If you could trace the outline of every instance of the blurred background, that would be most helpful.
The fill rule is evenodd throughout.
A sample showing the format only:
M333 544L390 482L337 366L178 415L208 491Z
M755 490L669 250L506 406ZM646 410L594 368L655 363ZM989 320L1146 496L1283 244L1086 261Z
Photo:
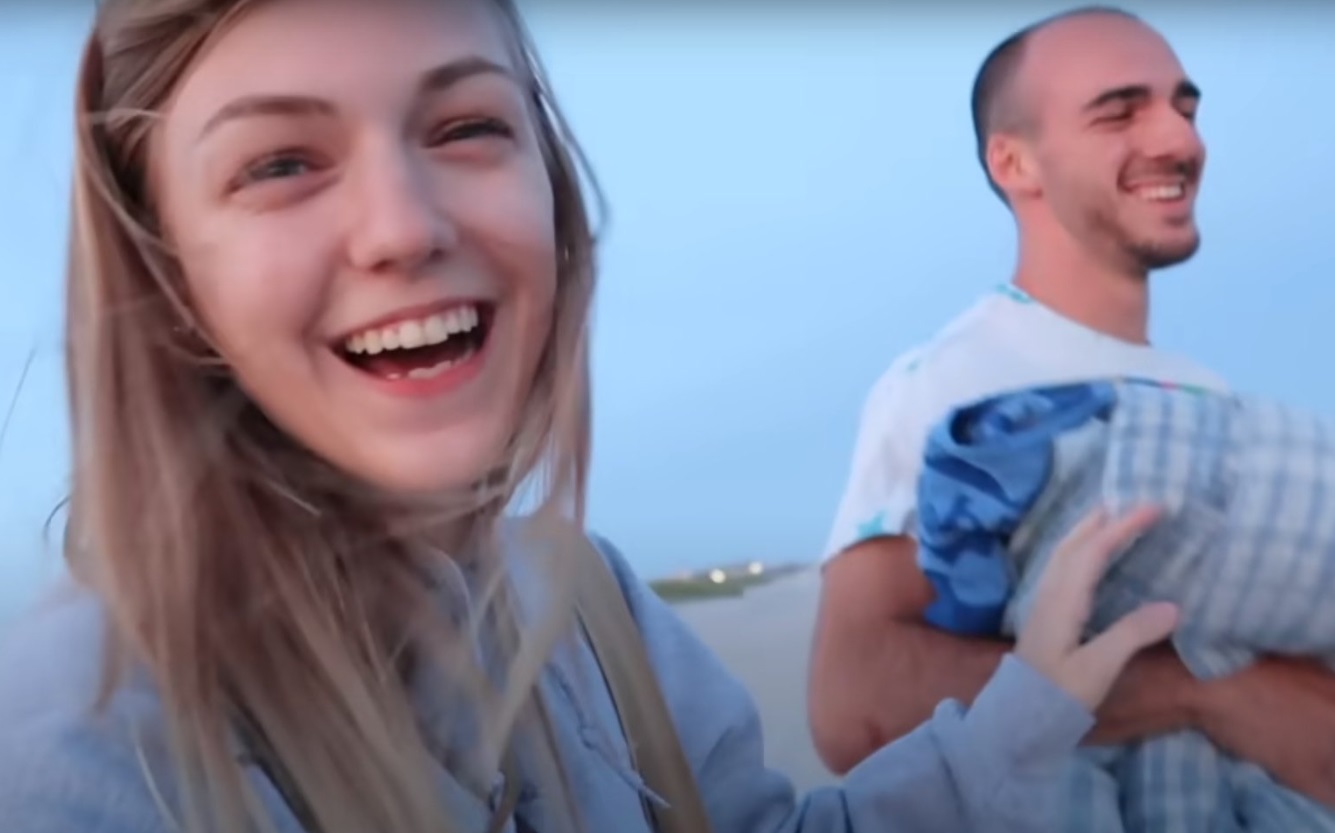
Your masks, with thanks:
M975 165L968 113L970 79L984 53L1009 31L1070 3L893 5L876 12L851 3L804 9L747 4L637 5L531 3L530 21L563 103L611 201L595 330L596 434L591 523L618 543L647 578L733 562L809 562L817 556L844 480L858 411L868 388L896 353L929 334L981 291L1009 277L1013 254L1011 222ZM1325 364L1335 351L1335 239L1329 234L1335 177L1328 79L1335 76L1335 5L1136 3L1125 3L1166 34L1205 93L1200 125L1211 152L1199 212L1205 245L1189 264L1157 277L1153 333L1158 342L1209 363L1240 387L1335 414L1335 389ZM73 74L93 3L64 1L0 6L0 410L24 378L0 452L0 625L58 568L58 533L45 539L43 526L66 488L67 446L60 337Z

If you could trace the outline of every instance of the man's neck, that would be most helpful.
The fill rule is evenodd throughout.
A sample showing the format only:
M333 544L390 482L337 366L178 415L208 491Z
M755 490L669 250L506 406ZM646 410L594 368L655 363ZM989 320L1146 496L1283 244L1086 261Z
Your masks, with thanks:
M1147 275L1115 270L1076 248L1025 246L1022 241L1019 261L1014 280L1016 286L1040 303L1066 318L1118 339L1137 344L1148 344L1149 292Z

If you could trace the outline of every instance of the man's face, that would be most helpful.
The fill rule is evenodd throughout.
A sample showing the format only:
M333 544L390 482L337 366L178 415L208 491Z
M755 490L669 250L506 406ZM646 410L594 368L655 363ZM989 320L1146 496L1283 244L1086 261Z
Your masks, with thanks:
M1022 79L1034 120L1033 148L1042 200L1059 225L1083 246L1127 268L1147 271L1174 265L1191 258L1201 241L1193 213L1206 153L1194 123L1199 96L1170 47L1158 34L1137 21L1107 14L1064 20L1033 35L1024 59Z

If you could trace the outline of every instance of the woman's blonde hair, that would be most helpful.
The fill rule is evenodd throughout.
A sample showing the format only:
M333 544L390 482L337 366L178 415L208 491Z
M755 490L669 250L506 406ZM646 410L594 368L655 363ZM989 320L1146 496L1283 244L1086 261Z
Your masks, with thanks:
M110 624L103 697L115 690L130 665L146 667L163 700L179 804L166 809L187 830L241 831L267 826L233 752L233 715L242 708L263 732L325 833L437 833L461 829L439 797L435 762L413 706L408 676L434 666L449 683L448 710L493 731L481 757L494 763L501 746L521 735L536 737L553 774L560 770L534 680L569 621L568 592L556 591L549 615L523 625L495 554L498 521L521 487L545 510L582 519L589 441L588 323L593 287L594 238L581 187L579 156L553 101L532 44L510 0L489 0L512 43L515 64L526 81L555 199L559 281L552 330L505 458L464 495L432 508L398 506L358 486L275 428L230 378L194 314L170 240L161 234L148 179L148 150L157 114L198 55L241 14L262 0L107 0L100 5L78 76L76 153L66 327L74 460L67 553L73 573L103 598ZM441 547L475 555L466 568L488 577L487 589L463 623L441 614L441 594L431 586L449 557ZM478 631L498 635L503 684L474 658Z

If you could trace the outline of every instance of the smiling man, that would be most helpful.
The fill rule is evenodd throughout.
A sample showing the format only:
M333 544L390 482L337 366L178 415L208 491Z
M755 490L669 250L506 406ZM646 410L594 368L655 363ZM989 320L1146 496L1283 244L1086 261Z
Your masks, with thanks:
M866 402L847 485L828 541L810 679L810 718L816 747L831 770L845 772L887 740L911 730L944 698L973 699L1010 646L1000 639L968 639L934 630L923 620L935 594L916 563L916 488L927 434L952 408L999 392L1079 380L1122 377L1223 390L1223 380L1190 360L1157 349L1147 342L1150 273L1189 260L1201 243L1193 212L1207 155L1195 123L1201 94L1164 38L1136 17L1116 9L1084 8L1041 21L1004 40L984 59L971 96L978 155L990 185L1015 217L1019 254L1012 281L983 297L929 342L900 357L874 386ZM1261 764L1290 786L1335 804L1335 722L1326 698L1335 697L1333 678L1292 663L1269 660L1231 678L1205 684L1192 679L1173 652L1163 648L1135 660L1102 711L1091 742L1118 743L1186 728L1196 728L1237 756Z

